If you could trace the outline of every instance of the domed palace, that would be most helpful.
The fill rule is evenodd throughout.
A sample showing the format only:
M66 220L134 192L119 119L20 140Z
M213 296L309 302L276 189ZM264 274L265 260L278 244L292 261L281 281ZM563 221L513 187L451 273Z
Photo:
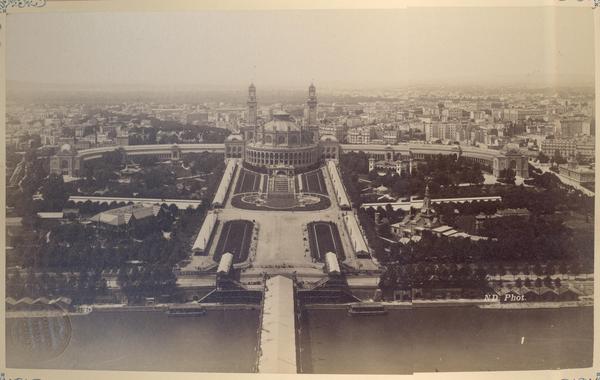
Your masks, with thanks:
M240 134L230 135L225 142L226 156L243 158L246 166L272 174L279 173L292 174L316 167L325 158L335 159L339 158L339 143L334 136L327 135L319 138L317 118L317 105L316 90L314 85L310 85L307 103L306 116L301 122L296 120L289 114L282 110L272 111L271 120L262 123L258 118L257 109L256 87L252 84L249 88L248 103L248 114L246 123Z

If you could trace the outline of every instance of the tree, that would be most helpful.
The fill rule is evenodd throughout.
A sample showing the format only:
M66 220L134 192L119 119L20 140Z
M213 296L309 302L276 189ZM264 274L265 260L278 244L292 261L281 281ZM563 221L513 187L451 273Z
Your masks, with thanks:
M506 275L506 270L505 268L501 263L498 267L497 271L500 276L502 276Z
M379 234L380 235L387 238L391 237L391 233L390 224L388 218L383 218L380 225L379 225L377 229Z
M159 188L165 185L170 185L174 184L175 180L175 175L170 169L162 167L152 168L148 170L144 174L144 178L143 180L148 190L149 189L154 189Z
M15 299L19 299L23 297L24 293L24 284L19 270L17 270L14 275L10 276L7 281L6 288L6 292L7 296L12 297Z
M379 175L377 170L375 169L371 171L370 171L368 175L369 180L373 181L379 178Z
M77 281L77 289L79 293L79 294L83 294L87 290L89 278L88 271L84 270L79 273L79 275Z
M121 266L118 272L117 279L117 283L121 288L125 288L128 286L129 278L127 271L127 269L125 266Z
M57 174L50 174L45 183L42 187L42 194L44 198L44 201L48 210L57 211L62 209L65 203L68 198L68 193L65 186L62 176Z
M479 185L484 183L485 179L483 175L482 170L478 168L477 168L470 171L469 170L468 182Z
M554 153L552 161L557 164L564 164L567 162L565 158L563 157L558 149L556 149Z
M102 278L98 287L98 292L100 295L104 295L108 294L108 288L106 279Z
M28 268L27 275L25 283L25 294L30 297L34 298L38 297L38 281L34 270L32 267Z
M563 274L567 274L568 272L568 265L564 262L562 262L559 266L559 273Z
M59 273L55 275L56 285L56 290L57 294L64 294L64 292L67 286L67 280L65 276L62 272L59 272Z
M410 189L408 180L397 175L392 185L392 192L393 192L399 196L405 196L409 194L409 189Z
M579 262L575 261L569 265L569 274L573 275L577 275L581 273L581 265Z
M510 168L506 169L502 169L500 172L500 177L497 179L501 182L514 185L516 180L516 175L514 170Z
M126 160L126 154L124 148L118 148L116 150L104 153L102 161L110 167L115 170L121 168Z
M540 163L547 163L551 160L550 159L547 155L540 151L537 158Z

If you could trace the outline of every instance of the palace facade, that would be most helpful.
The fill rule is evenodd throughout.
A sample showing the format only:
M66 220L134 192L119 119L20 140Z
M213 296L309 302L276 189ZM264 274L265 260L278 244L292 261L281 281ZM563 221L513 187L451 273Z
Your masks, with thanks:
M225 152L227 157L236 158L243 158L244 162L252 167L268 171L270 173L281 172L289 174L316 166L324 159L337 159L339 155L339 141L332 135L319 136L319 126L317 120L317 105L316 88L312 83L309 88L306 110L307 117L300 122L283 110L273 111L270 121L263 121L258 118L256 88L252 83L248 90L248 114L246 123L239 134L230 135L225 142Z

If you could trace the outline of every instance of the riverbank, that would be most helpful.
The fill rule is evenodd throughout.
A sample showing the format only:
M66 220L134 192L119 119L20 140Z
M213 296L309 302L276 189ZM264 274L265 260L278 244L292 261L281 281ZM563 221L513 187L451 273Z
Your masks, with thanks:
M133 306L122 304L115 305L115 304L107 305L109 304L99 305L92 305L93 311L102 312L127 311L131 312L142 311L165 311L171 308L176 308L180 307L189 308L196 305L199 309L212 310L259 310L261 305L253 304L230 304L208 303L169 303L167 304L160 304L141 306Z
M546 302L510 302L504 303L497 301L493 301L482 299L456 299L454 300L416 300L412 302L412 307L430 307L475 306L479 308L490 309L540 309L549 308L572 307L576 307L593 306L593 300L568 301ZM395 302L391 302L390 306L395 304ZM382 303L387 306L389 303ZM403 301L401 305L405 304Z
M76 311L44 310L24 311L9 311L5 313L6 318L21 318L54 317L86 315L92 312L113 312L117 311L128 312L143 312L160 311L165 312L170 308L184 307L188 308L196 304L199 309L210 310L259 310L261 305L251 304L230 304L208 303L204 304L184 303L169 303L143 306L134 306L123 304L106 304L86 305L81 307ZM390 301L374 302L392 310L399 309L453 307L476 307L484 309L545 309L587 307L594 306L593 299L587 299L576 301L544 302L518 302L504 303L482 299L453 299L449 300L427 300L401 301ZM308 310L333 310L346 309L351 305L357 303L345 303L341 304L309 304L303 307ZM373 302L364 302L368 305Z
M500 303L483 305L479 305L480 308L489 309L545 309L564 308L587 307L593 307L593 300L585 300L581 301L572 301L550 302L542 302Z
M105 304L83 305L79 306L76 311L48 310L30 310L8 311L4 314L6 318L26 318L49 317L79 316L89 314L93 312L97 313L110 312L152 312L154 311L165 312L170 308L175 308L180 307L189 308L195 305L200 309L209 310L259 310L261 305L251 304L227 304L209 303L203 304L183 303L171 303L167 304L161 304L141 306L134 306L123 304Z
M535 309L577 307L593 306L593 300L568 301L552 302L520 302L504 303L482 299L453 299L449 300L427 300L401 301L391 301L373 302L383 306L387 309L393 310L398 309L421 308L452 307L476 307L484 309ZM316 304L304 305L307 310L314 310L318 309L325 310L347 309L350 303L344 304ZM368 304L371 302L364 302Z

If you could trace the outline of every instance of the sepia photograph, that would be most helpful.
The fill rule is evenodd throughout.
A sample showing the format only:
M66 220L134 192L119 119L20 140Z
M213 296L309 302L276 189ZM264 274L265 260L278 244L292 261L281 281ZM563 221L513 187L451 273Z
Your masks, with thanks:
M397 375L436 373L584 369L585 378L594 378L594 267L596 122L597 12L591 1L553 2L549 5L373 8L213 8L185 10L86 8L84 2L38 1L3 1L1 28L4 60L4 238L4 379L24 378L22 370L149 371L187 373ZM61 11L54 3L68 3L76 9Z

